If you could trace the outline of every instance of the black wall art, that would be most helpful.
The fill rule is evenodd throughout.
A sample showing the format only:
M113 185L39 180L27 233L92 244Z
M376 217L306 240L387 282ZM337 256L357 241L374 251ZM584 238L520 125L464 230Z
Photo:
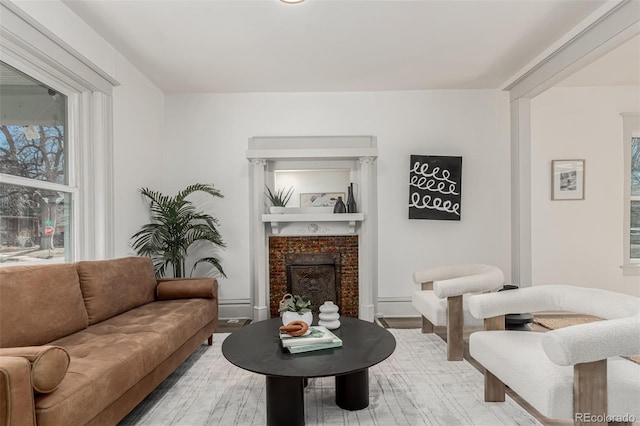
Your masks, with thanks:
M461 220L462 157L411 155L410 160L409 193L409 219Z

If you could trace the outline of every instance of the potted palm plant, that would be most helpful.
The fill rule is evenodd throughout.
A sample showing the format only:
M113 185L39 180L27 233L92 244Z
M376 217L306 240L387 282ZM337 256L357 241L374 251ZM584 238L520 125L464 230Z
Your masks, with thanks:
M271 204L270 211L272 213L284 213L284 209L289 201L293 193L293 188L291 186L287 192L283 189L271 191L269 187L265 186L267 191L265 195L269 200Z
M172 269L174 278L185 277L185 262L190 248L194 243L204 241L209 243L209 250L213 251L226 246L217 228L218 220L209 215L197 210L195 205L185 198L195 192L203 192L214 197L224 197L213 185L196 183L188 186L174 196L168 196L148 188L141 188L140 192L149 203L151 215L151 222L143 226L141 230L132 236L132 246L138 255L152 257L155 272L158 277L164 277L168 267ZM226 276L218 258L214 256L207 256L196 260L191 270L191 275L199 263L208 263L213 265L222 276Z

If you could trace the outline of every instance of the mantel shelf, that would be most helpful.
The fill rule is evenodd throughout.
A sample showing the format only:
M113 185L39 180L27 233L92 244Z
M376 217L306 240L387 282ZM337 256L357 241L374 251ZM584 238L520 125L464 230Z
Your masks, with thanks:
M271 224L272 232L274 234L278 234L279 232L280 223L305 222L311 223L318 222L347 222L349 226L349 233L355 233L355 224L364 220L364 213L311 213L285 213L283 214L262 214L262 221Z

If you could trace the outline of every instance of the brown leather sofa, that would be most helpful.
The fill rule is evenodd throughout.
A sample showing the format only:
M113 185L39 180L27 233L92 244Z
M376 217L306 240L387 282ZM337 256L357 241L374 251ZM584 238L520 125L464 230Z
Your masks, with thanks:
M151 259L138 257L38 266L15 266L0 268L0 425L115 425L195 350L208 339L210 345L218 320L217 282L213 278L156 280Z

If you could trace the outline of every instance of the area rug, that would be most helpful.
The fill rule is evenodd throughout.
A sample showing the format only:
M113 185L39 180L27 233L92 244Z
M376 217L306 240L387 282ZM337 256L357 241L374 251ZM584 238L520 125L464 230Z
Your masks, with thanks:
M334 378L311 378L304 392L306 425L359 425L363 426L426 425L540 425L540 423L509 397L505 403L486 403L483 399L483 375L466 361L446 362L446 344L435 334L423 334L417 329L390 329L398 344L392 357L370 369L370 406L361 411L345 411L335 405ZM119 424L156 426L165 425L266 425L265 377L234 367L221 355L221 343L229 334L215 334L213 347L202 346Z

